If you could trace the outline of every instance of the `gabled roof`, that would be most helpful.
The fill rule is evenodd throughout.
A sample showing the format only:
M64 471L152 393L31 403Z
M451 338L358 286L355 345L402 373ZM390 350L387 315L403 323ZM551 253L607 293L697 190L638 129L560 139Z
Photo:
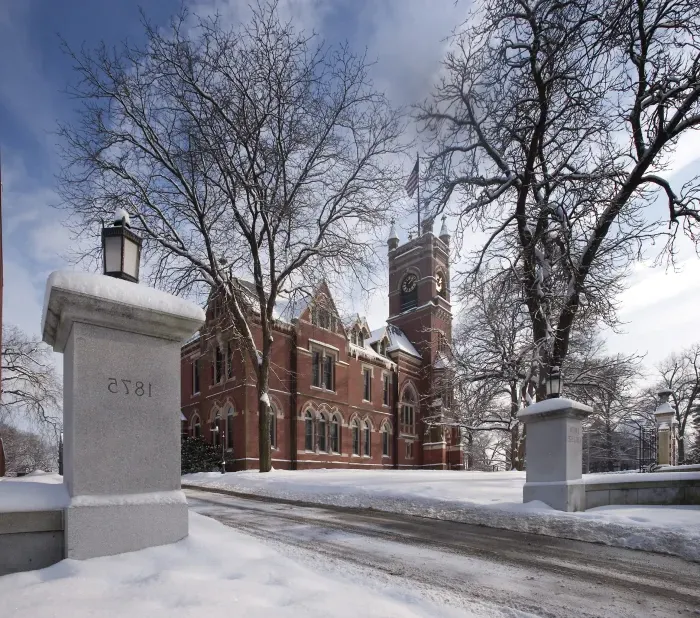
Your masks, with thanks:
M372 331L370 338L366 341L366 345L370 346L385 337L388 339L387 352L401 351L417 358L422 358L416 349L405 334L397 327L393 325L388 325Z

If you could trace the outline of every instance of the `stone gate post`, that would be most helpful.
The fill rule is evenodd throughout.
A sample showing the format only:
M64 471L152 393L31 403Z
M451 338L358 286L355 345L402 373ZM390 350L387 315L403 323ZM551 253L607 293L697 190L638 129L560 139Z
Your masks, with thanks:
M558 510L567 511L576 511L585 510L585 487L582 480L582 420L592 412L592 408L576 401L563 398L553 398L533 404L519 412L518 419L527 426L526 433L526 482L523 489L523 502L539 500Z
M57 271L48 278L43 317L43 340L63 355L64 398L64 480L72 502L65 512L65 557L82 559L125 552L176 541L188 534L187 506L180 484L180 343L200 327L205 317L201 307L152 288L101 275Z

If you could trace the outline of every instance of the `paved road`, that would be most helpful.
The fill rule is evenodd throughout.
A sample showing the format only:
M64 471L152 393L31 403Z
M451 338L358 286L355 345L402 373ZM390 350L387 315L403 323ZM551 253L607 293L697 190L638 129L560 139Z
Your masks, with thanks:
M677 558L568 540L444 521L365 510L312 506L263 498L244 497L187 489L190 508L234 528L273 543L281 550L323 566L324 561L373 577L377 576L452 606L468 607L474 600L548 617L592 617L700 616L700 565Z

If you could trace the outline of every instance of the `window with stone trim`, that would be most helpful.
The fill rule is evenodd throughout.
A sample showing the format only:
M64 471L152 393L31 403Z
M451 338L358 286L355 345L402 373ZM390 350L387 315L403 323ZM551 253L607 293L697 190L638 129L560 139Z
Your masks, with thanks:
M367 401L371 401L371 393L372 371L370 368L363 368L363 400Z
M327 419L324 413L321 413L318 420L318 440L319 450L325 452L328 450L328 442L327 438L328 424Z
M401 403L400 415L401 425L401 432L406 434L415 435L415 417L416 405L415 396L411 388L405 389Z
M314 451L314 424L313 417L310 411L307 410L305 417L305 450L310 451Z
M351 424L352 442L352 454L360 456L360 426L358 420L354 419Z
M335 391L335 369L336 357L334 353L322 349L312 348L312 386L330 391Z
M200 380L199 359L194 359L192 367L192 391L194 395L200 393Z
M335 453L340 453L340 427L341 423L337 415L333 415L331 419L330 428L330 450Z
M371 426L369 421L365 421L364 425L363 434L364 432L363 441L363 455L368 457L371 456Z
M196 438L201 438L201 422L198 414L195 414L192 419L192 436Z
M382 455L385 457L389 457L391 452L391 447L390 432L388 423L384 423L381 429L382 445Z
M382 401L384 406L390 406L390 391L391 379L390 374L384 372L383 377L383 396Z

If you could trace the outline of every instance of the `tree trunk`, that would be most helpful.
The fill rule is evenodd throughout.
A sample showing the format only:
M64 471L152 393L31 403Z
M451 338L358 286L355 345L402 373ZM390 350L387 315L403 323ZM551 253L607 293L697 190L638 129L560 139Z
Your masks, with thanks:
M259 440L259 472L269 472L271 468L270 412L271 409L269 397L269 376L267 368L263 364L258 373L258 406L259 420L258 424Z
M684 435L680 434L677 437L677 462L680 464L684 462L685 460L684 436Z

